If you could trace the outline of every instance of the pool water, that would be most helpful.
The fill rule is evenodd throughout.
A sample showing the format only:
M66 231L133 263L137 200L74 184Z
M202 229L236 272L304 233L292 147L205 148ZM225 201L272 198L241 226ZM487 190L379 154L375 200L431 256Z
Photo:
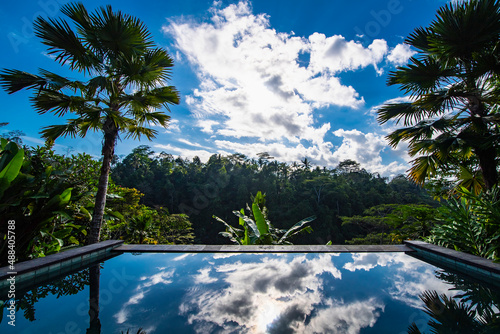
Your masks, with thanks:
M432 291L470 303L479 295L491 294L493 299L482 303L498 314L498 305L494 305L493 300L499 301L500 294L494 289L440 269L403 253L252 254L194 253L150 253L134 254L126 253L106 261L99 266L83 269L64 278L27 291L17 298L16 327L9 326L4 315L0 324L0 333L135 333L141 328L147 333L395 333L407 333L410 325L414 322L422 333L431 332L429 324L430 316L424 312L424 304L418 296L426 291Z

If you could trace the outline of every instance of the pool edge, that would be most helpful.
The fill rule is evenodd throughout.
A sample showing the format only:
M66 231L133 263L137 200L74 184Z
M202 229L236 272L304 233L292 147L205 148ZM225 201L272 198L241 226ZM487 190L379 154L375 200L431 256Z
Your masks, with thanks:
M113 249L123 244L123 240L108 240L105 241L77 248L75 248L62 252L31 260L15 263L13 269L8 266L0 267L0 288L3 288L11 277L15 277L16 281L30 280L37 276L46 275L48 271L57 273L63 270L71 267L73 268L88 264L96 260L105 258L110 256Z
M413 252L413 249L405 245L313 245L140 245L135 244L131 245L122 245L113 249L113 252L129 252L166 253L260 253L350 253L373 252Z
M417 240L407 240L403 242L415 251L412 255L427 261L435 263L444 267L452 269L458 272L472 276L478 275L483 278L487 278L500 283L500 263L496 263L489 259L484 258L455 250Z

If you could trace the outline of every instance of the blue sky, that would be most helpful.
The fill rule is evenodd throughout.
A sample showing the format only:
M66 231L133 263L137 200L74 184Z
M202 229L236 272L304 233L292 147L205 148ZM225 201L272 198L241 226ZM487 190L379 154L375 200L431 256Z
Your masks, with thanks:
M378 0L374 1L300 0L213 1L197 0L169 1L111 1L84 1L87 9L92 10L103 4L111 4L113 8L136 16L144 21L154 36L156 43L166 48L175 60L171 83L180 91L182 103L171 108L172 123L168 129L157 128L159 134L153 142L124 140L118 142L116 154L125 155L138 145L147 144L155 151L191 158L197 155L204 161L213 153L227 154L242 153L251 158L263 151L280 161L293 162L308 157L315 165L334 167L343 159L357 160L367 170L391 177L407 170L409 158L404 145L392 150L383 138L395 125L379 126L375 119L375 110L388 101L405 99L397 87L387 87L386 82L388 73L406 62L413 52L403 41L416 27L428 25L435 16L436 10L448 1L442 0ZM60 6L69 1L42 0L38 1L4 1L0 6L1 42L0 67L36 73L39 67L74 78L80 76L57 64L46 54L46 49L33 34L32 23L37 14L58 18ZM62 123L62 119L49 115L36 115L29 103L29 91L9 95L1 90L2 111L0 121L10 123L0 131L21 130L25 133L24 142L29 145L41 144L39 132L43 126ZM81 139L60 138L55 142L58 152L86 152L96 157L100 155L101 137L96 133Z

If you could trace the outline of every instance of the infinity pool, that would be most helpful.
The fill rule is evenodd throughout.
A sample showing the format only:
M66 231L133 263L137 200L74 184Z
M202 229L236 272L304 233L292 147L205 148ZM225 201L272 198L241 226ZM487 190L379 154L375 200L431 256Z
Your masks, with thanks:
M0 324L0 333L130 333L137 333L140 328L147 333L395 333L407 333L409 326L414 322L422 333L430 333L429 321L431 317L424 312L424 304L419 297L421 293L432 291L461 300L478 304L476 296L490 294L490 300L481 302L498 315L498 306L491 300L500 300L498 291L455 274L447 272L403 253L349 253L269 254L151 253L134 254L126 253L103 262L100 266L84 269L45 285L28 290L17 296L16 327L9 326L4 315Z

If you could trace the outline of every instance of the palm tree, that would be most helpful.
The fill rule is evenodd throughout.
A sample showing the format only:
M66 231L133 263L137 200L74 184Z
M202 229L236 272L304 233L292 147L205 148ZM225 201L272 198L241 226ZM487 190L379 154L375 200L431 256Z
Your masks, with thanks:
M391 145L395 147L402 141L409 141L409 152L411 156L421 155L412 161L410 176L416 183L421 183L440 172L459 166L462 175L474 176L474 169L480 170L485 188L490 189L498 182L497 157L500 117L498 113L500 94L499 80L500 68L500 5L498 0L471 0L467 2L453 2L440 8L434 21L427 28L417 28L405 41L417 50L417 54L410 59L410 63L389 74L388 85L400 85L402 91L409 95L409 102L387 104L378 111L378 121L382 124L390 120L403 123L404 127L393 132L387 136Z
M1 70L0 75L0 83L10 94L23 89L30 89L34 91L31 101L39 114L50 112L62 117L72 113L75 117L66 120L66 124L45 127L40 134L50 143L60 136L84 137L89 130L102 132L104 138L102 149L103 159L88 243L98 242L104 212L110 167L116 142L121 134L135 139L145 135L150 141L158 132L147 126L154 125L167 126L170 116L156 109L179 103L179 95L174 86L166 86L165 82L169 80L173 61L164 49L157 47L145 25L138 19L120 12L113 12L111 6L102 7L89 14L82 3L70 3L62 7L61 11L70 20L37 18L34 24L35 33L48 48L48 54L54 57L59 63L79 72L85 77L92 77L86 81L72 80L42 69L36 75L17 70Z

